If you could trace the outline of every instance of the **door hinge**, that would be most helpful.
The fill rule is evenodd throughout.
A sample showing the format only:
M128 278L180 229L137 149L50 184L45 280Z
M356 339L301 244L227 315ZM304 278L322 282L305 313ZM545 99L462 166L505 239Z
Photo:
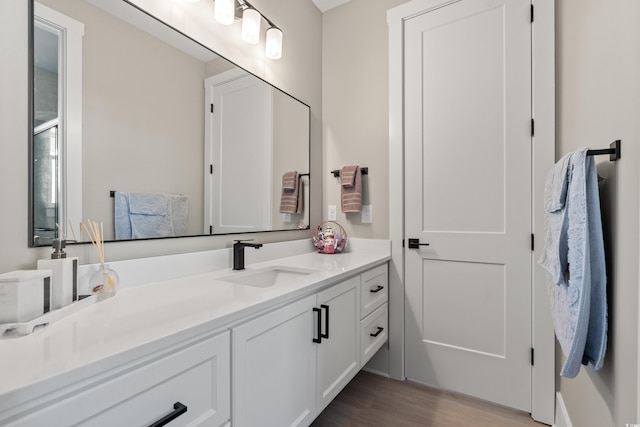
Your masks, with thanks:
M530 358L531 363L531 366L534 366L534 349L532 346L531 351L531 355L530 353L531 359Z
M532 4L530 8L530 22L533 23L534 21L534 5Z
M210 164L210 174L213 174L213 164Z
M535 134L535 125L533 117L531 120L531 136L533 137Z
M402 246L404 249L405 245L405 241L403 238L402 242Z
M210 112L213 113L214 113L214 105L212 102L210 105Z
M531 250L534 251L534 235L532 232L531 237Z

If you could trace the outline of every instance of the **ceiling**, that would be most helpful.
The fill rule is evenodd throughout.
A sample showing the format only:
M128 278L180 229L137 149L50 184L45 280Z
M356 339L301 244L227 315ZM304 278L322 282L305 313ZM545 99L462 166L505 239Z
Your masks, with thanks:
M331 9L346 3L350 1L351 0L312 0L313 2L318 8L323 13Z

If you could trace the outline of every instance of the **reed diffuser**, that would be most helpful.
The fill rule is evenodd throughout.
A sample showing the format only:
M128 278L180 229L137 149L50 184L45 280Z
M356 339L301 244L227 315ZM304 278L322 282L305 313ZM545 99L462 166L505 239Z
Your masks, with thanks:
M98 223L87 219L88 225L80 223L81 231L86 232L98 256L100 264L98 271L94 272L91 277L89 283L89 291L100 299L104 299L115 295L119 283L119 279L117 273L109 268L108 264L105 263L104 246L104 230L102 222Z

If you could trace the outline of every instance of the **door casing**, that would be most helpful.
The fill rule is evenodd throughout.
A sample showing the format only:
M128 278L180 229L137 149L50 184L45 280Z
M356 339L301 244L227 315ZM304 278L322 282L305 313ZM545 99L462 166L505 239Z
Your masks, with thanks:
M532 74L533 78L532 97L532 111L535 122L532 150L533 169L532 186L532 210L534 241L533 259L532 296L533 329L532 338L535 357L532 377L532 416L535 420L549 424L554 423L555 391L555 341L546 288L544 271L537 264L540 254L544 229L544 217L542 207L544 183L547 171L552 167L555 161L555 0L531 0L535 18L532 27ZM389 356L389 375L396 379L404 379L404 257L403 253L404 229L404 196L403 73L403 44L404 22L416 15L460 0L413 0L388 11L387 18L389 30L389 235L392 243L391 260L389 265L390 311Z

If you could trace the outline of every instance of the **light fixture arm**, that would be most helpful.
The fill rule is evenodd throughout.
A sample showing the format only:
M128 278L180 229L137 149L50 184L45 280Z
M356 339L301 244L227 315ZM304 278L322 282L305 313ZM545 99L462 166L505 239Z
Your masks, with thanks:
M268 27L274 27L279 29L280 28L276 25L270 20L261 12L249 2L245 0L236 0L238 4L238 6L236 9L236 15L239 19L242 15L242 13L245 9L250 8L255 10L259 13L261 17L268 25Z

